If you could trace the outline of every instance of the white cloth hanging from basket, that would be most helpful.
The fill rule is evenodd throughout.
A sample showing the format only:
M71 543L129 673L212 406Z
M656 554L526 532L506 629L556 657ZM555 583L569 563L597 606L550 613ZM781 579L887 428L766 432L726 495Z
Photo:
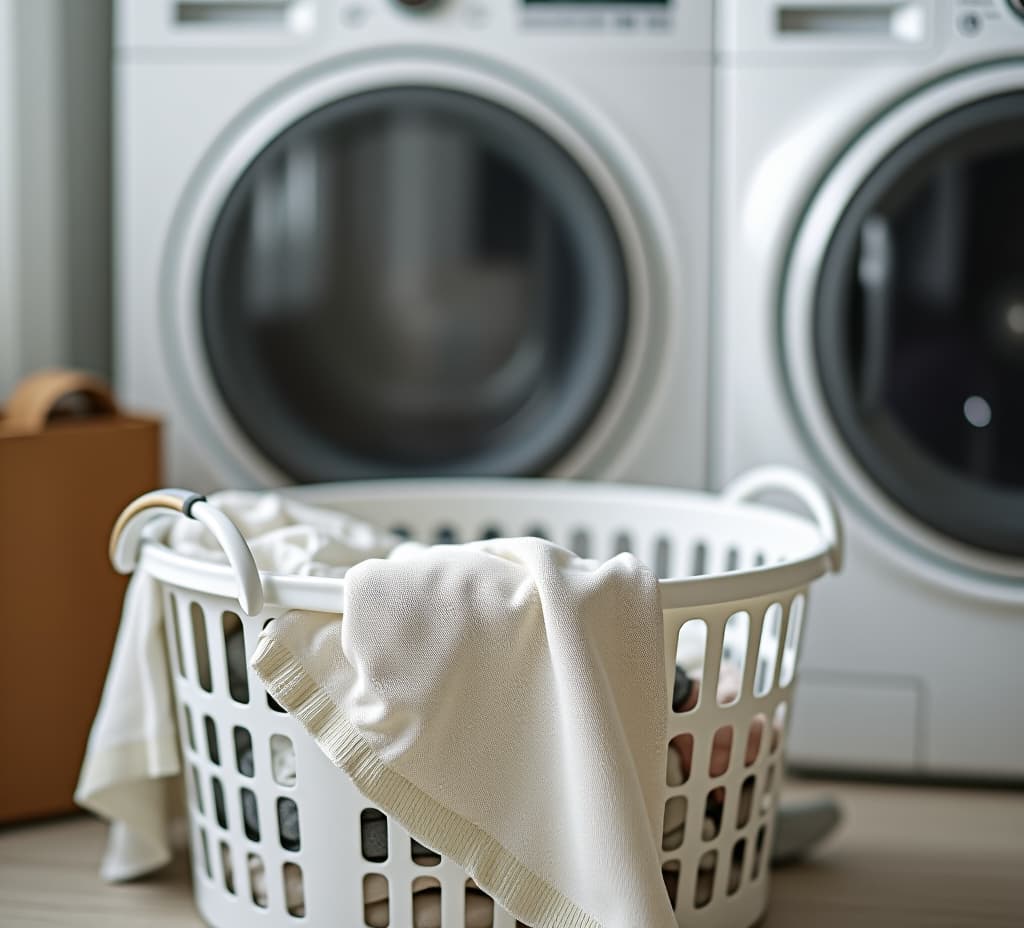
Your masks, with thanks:
M93 725L74 801L112 822L106 850L101 865L101 876L108 881L131 880L167 864L172 857L168 824L179 789L170 784L180 770L173 695L168 675L158 584L141 570L132 577L125 597L121 622L99 709Z
M540 928L667 928L677 925L662 882L659 855L665 770L665 652L656 577L632 555L622 554L599 566L541 539L519 538L423 549L404 546L390 559L364 561L346 574L344 616L293 611L267 625L251 663L274 698L307 728L333 762L347 772L363 795L400 821L419 840L462 865L487 892L516 917Z
M101 702L90 736L75 796L76 803L112 822L100 874L107 881L131 880L168 864L172 855L169 825L181 790L176 780L180 769L173 694L167 672L167 656L157 584L141 569L132 577L124 602L120 627ZM211 497L210 502L232 519L242 530L260 568L287 574L341 577L354 562L388 553L401 539L337 511L307 505L274 493L227 491ZM226 563L225 553L201 523L186 519L176 519L166 541L175 551L199 560Z

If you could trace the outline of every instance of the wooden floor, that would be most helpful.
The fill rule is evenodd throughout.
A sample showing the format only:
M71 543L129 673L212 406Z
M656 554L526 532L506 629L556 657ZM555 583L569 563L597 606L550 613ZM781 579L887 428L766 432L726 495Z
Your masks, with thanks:
M833 793L840 798L847 818L842 828L811 862L775 871L771 909L761 928L1022 928L1024 924L1024 792L798 782L787 785L787 795ZM0 927L55 926L66 928L198 928L202 925L192 904L185 864L181 860L161 876L130 885L104 886L95 874L105 832L101 825L84 817L0 830Z

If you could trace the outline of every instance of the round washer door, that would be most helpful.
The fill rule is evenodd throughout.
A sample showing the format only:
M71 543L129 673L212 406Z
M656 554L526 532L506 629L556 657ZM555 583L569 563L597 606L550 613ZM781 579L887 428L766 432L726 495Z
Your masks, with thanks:
M552 136L512 109L478 96L445 87L389 86L344 96L306 113L283 128L243 168L212 223L199 281L199 332L209 370L228 414L247 439L287 480L307 482L388 475L542 473L568 452L592 423L617 378L630 323L630 286L623 246L604 198L577 160Z
M810 439L844 479L854 498L914 542L979 564L991 553L997 560L1024 557L1024 67L972 74L940 84L890 112L853 146L821 187L797 239L785 293L784 326L794 394Z

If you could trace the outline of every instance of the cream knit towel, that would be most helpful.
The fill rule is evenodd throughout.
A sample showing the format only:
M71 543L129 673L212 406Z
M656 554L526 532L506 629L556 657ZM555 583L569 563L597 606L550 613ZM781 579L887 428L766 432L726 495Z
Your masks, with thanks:
M512 539L426 549L403 545L388 559L367 560L348 571L343 616L291 611L265 628L252 663L270 693L310 731L333 762L346 771L367 798L402 823L420 841L463 865L480 886L519 919L539 928L676 928L661 876L659 854L666 747L666 659L657 584L652 572L625 553L600 566L540 539Z

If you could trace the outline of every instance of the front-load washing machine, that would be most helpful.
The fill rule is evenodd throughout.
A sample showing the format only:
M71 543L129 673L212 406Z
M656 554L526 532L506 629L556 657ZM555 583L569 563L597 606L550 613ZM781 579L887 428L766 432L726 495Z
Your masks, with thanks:
M844 508L849 542L845 573L820 591L804 652L800 699L793 720L791 755L799 766L915 776L1024 780L1024 243L1024 5L1016 0L730 0L719 5L716 87L716 151L712 480L719 482L761 461L786 462L815 472L834 489Z
M117 7L115 80L117 112L117 379L126 404L161 412L167 419L169 479L198 489L420 474L563 474L696 486L706 480L707 314L709 251L712 3L515 0L160 0Z

